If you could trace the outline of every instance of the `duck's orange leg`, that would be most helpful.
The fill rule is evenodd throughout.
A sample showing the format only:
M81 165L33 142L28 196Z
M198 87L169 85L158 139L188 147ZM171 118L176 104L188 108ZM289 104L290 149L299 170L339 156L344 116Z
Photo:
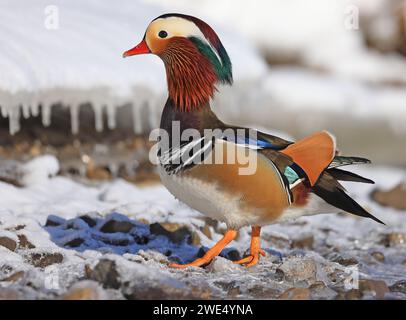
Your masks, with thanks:
M206 253L202 258L199 258L190 263L186 264L176 264L174 263L169 265L169 267L176 268L184 268L192 266L201 266L208 263L222 251L226 245L236 238L237 234L237 230L227 230L225 234L221 240L213 247L209 250Z
M260 240L260 233L261 227L257 226L253 226L252 229L251 240L250 251L250 255L240 260L235 262L237 264L246 264L247 268L255 265L258 263L260 255L265 256L265 251L261 249Z

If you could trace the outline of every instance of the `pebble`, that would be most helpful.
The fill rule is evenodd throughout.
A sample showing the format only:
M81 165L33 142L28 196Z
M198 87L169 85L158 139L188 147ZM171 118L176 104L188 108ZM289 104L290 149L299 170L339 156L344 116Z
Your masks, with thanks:
M400 210L406 210L406 183L401 183L392 189L387 191L377 190L373 191L371 195L372 199L374 199L378 203L383 206L388 206Z
M288 289L279 296L278 298L282 300L309 300L310 298L310 290L306 288L291 288L289 289Z
M299 258L293 257L295 258L288 258L279 266L278 270L282 271L286 279L293 282L307 280L315 280L316 276L317 267L315 261L311 259L303 258Z
M198 241L193 241L192 236L192 232L185 226L175 223L154 223L150 225L150 230L151 234L157 235L161 235L166 237L172 242L178 244L182 243L186 240L190 244ZM195 246L198 243L194 243Z
M314 237L313 235L309 235L307 236L292 240L291 245L294 248L309 249L313 249L314 241Z
M106 300L106 295L104 291L96 281L85 280L75 283L62 297L63 300Z
M406 294L406 280L402 280L398 281L391 286L389 288L391 292L400 292Z
M61 263L63 260L63 255L60 253L33 253L29 255L29 259L30 261L35 267L44 268L50 265L55 264Z
M32 249L36 247L27 239L27 237L23 234L19 234L21 235L18 235L19 244L19 248L24 249Z
M108 233L115 233L119 232L126 233L130 232L134 227L134 224L128 221L124 221L108 220L100 229L101 232Z
M385 257L383 253L378 251L375 251L371 253L371 256L376 260L380 262L385 262Z
M241 267L238 265L229 260L219 256L216 256L207 267L206 270L210 272L216 273L217 272L230 272L240 270Z
M10 250L11 251L15 251L17 247L17 242L14 240L8 237L2 236L0 236L0 246L2 246Z
M381 244L385 245L387 247L391 247L399 245L405 245L406 243L406 233L393 232L391 233L385 234L381 240Z
M389 292L389 288L385 282L381 280L365 279L361 279L363 280L359 280L359 289L364 295L368 292L372 292L376 299L384 299L385 293Z
M119 279L120 278L119 274L117 270L115 261L107 259L101 259L94 268L95 269L88 268L86 271L87 276L92 280L96 281L103 285L104 288L109 288L116 289L120 288L121 283Z

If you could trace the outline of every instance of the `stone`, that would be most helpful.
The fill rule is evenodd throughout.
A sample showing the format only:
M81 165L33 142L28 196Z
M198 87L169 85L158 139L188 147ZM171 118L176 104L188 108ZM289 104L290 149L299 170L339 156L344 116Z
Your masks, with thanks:
M95 219L87 215L83 215L78 218L82 220L90 227L94 227L97 223Z
M154 223L150 225L150 233L158 236L161 235L167 237L170 241L174 243L179 244L186 240L190 245L193 242L192 233L186 226L175 223Z
M337 292L330 288L326 286L324 282L320 281L317 281L309 286L309 288L311 295L312 299L327 299L325 300L333 299L337 296Z
M298 281L311 280L315 280L316 276L317 267L315 261L311 259L305 258L298 258L293 258L287 259L279 266L278 270L282 271L284 276L287 280L295 282Z
M63 300L102 300L107 299L104 290L100 287L98 283L94 281L85 280L75 283L62 297Z
M83 244L85 240L81 238L75 238L69 241L64 244L65 247L69 247L73 248L78 247Z
M406 294L406 280L402 280L398 281L391 286L389 288L391 292L400 292Z
M212 239L212 234L210 228L210 227L206 222L205 224L201 229L202 232L207 238Z
M220 255L227 259L233 261L237 261L241 259L241 256L238 250L234 249L229 249L223 254Z
M219 256L216 256L208 265L206 269L210 272L216 273L219 272L226 272L235 271L240 269L240 266L236 264L229 260Z
M19 244L19 248L24 249L34 249L35 247L27 238L24 234L20 234L19 236L18 234Z
M359 280L359 290L365 295L366 292L372 292L376 299L384 299L385 294L389 292L389 288L387 284L383 281L381 280L365 279L361 279L363 280Z
M127 221L108 220L100 229L101 232L108 233L115 233L119 232L126 233L130 232L133 228L134 224L128 221Z
M406 210L406 183L401 183L392 189L387 191L383 191L378 189L372 192L371 197L378 203L383 206L394 208L400 210Z
M274 288L265 287L264 285L259 285L257 284L248 289L248 293L255 299L274 299L278 298L280 294L278 290Z
M1 280L2 281L6 282L10 282L14 283L17 282L24 277L25 273L22 271L18 271L7 277Z
M14 240L8 237L4 236L0 236L0 246L2 246L6 248L11 251L15 251L17 247L17 242Z
M309 249L313 249L314 240L314 236L313 235L309 235L307 236L292 240L291 246L294 248Z
M91 280L97 281L102 284L104 288L109 288L116 289L120 288L121 283L119 274L117 270L115 261L107 259L101 259L98 263L93 270L91 269L86 272Z
M22 297L19 291L16 290L11 288L1 288L0 286L0 300L17 300L22 299Z
M43 268L44 268L50 265L61 263L63 260L63 255L60 253L31 253L29 257L30 262L36 267Z
M282 300L309 300L310 298L310 290L306 288L290 288L283 292L278 298Z
M385 257L383 253L378 251L375 251L371 253L371 256L376 260L383 263L384 261L385 263Z
M54 215L49 215L45 224L45 227L52 227L59 226L65 223L66 221L66 220L60 217Z
M355 265L359 263L357 259L353 257L349 256L346 256L338 255L338 257L332 261L336 262L344 266L348 266Z
M405 245L406 243L406 233L395 232L391 232L393 233L385 234L382 239L380 243L386 246L387 247L391 247L399 245Z
M273 235L265 234L262 236L264 240L269 242L272 247L282 248L286 248L291 246L291 242L289 239L282 237Z

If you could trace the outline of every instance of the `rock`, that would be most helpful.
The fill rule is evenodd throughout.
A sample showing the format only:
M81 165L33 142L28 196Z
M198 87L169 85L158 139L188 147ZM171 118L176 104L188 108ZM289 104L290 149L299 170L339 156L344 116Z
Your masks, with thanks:
M392 232L393 233L385 234L383 237L380 242L382 244L386 246L387 247L391 247L399 245L403 245L406 244L406 233Z
M127 299L142 300L197 300L206 300L211 298L211 291L203 286L188 287L179 281L173 280L169 283L165 282L147 283L142 283L131 288L130 289L131 292L126 294L125 295Z
M238 250L234 249L229 249L223 254L222 252L221 256L229 260L233 261L237 261L241 259L241 256Z
M236 281L232 280L233 281L218 281L214 282L214 286L215 285L221 288L221 289L225 291L230 298L235 298L240 294L241 294L240 286L238 285Z
M297 282L295 281L311 280L315 280L316 276L317 267L315 261L311 259L305 258L298 258L293 258L287 259L279 266L278 270L282 271L285 278L290 281Z
M389 288L391 292L400 292L406 294L406 280L402 280L398 281L391 286Z
M376 260L380 262L385 262L385 257L383 253L378 251L375 251L371 253L371 256Z
M331 261L336 262L344 266L349 266L358 264L359 262L356 258L345 254L339 255L341 254L335 253L334 255L335 257L331 259Z
M102 284L104 288L111 288L116 289L120 288L121 283L119 279L120 278L119 274L117 270L115 261L110 260L106 259L101 259L98 263L93 269L87 270L87 273L90 279L98 282Z
M92 165L89 165L86 173L88 179L95 180L108 180L112 178L112 176L108 169L104 167L96 167Z
M1 288L0 286L0 300L17 300L22 299L22 297L19 291L16 290L11 288Z
M371 196L375 201L381 205L391 207L400 210L406 210L406 183L401 183L394 188L388 191L376 190L372 192Z
M291 288L289 289L288 289L279 296L278 298L282 300L309 300L310 298L310 290L306 288Z
M100 229L101 232L108 233L115 233L119 232L126 233L130 232L133 228L134 224L128 221L127 221L108 220Z
M85 240L81 238L75 238L69 241L64 244L65 247L70 247L75 248L73 247L78 247L83 244Z
M265 234L262 236L264 240L269 241L273 248L274 247L281 248L285 248L290 247L291 243L292 242L288 239L283 237L273 235Z
M13 283L18 281L24 277L25 273L22 271L18 271L7 277L1 280L2 281L7 282L11 282Z
M17 242L14 240L8 237L4 236L0 236L0 246L2 246L10 250L11 251L15 251L17 247Z
M207 238L212 239L212 235L211 232L210 227L206 222L205 224L201 229L202 232Z
M365 296L366 292L373 292L374 296L378 299L384 299L385 293L389 292L389 288L385 282L381 280L363 279L359 281L359 289Z
M363 296L362 292L360 290L356 289L351 289L347 291L339 291L338 295L336 297L337 300L360 300Z
M54 215L49 215L45 224L45 227L52 227L59 226L65 223L66 221L66 220L60 217Z
M32 249L36 247L27 239L27 238L24 234L20 234L19 236L18 234L19 244L19 248L24 249Z
M255 299L275 299L279 297L279 292L277 289L273 288L266 287L262 285L255 285L248 289L248 293Z
M193 241L192 233L186 226L175 223L154 223L150 225L150 233L158 236L161 235L167 237L170 241L174 243L179 244L186 240L190 245Z
M292 240L291 246L294 248L309 249L313 249L314 240L314 236L313 235L309 235L307 236Z
M231 261L219 256L216 256L210 263L207 267L206 269L210 272L216 273L217 272L226 272L235 271L240 269L240 265L235 264Z
M97 282L86 280L74 284L62 297L63 300L106 300L106 295L103 289L99 286Z
M318 281L313 284L309 286L309 288L312 299L325 299L330 300L328 299L333 299L337 296L337 292L328 287L322 281Z
M30 258L29 259L32 265L36 266L34 267L44 268L50 265L60 263L63 261L63 255L59 253L33 253L29 256Z
M95 219L87 215L83 215L78 218L84 221L85 222L86 222L89 227L94 227L97 223Z

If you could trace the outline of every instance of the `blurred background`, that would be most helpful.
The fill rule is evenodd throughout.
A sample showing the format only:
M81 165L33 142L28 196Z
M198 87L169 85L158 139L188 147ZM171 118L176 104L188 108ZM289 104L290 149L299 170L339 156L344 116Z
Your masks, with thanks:
M120 177L136 182L156 179L155 168L150 165L147 157L149 144L147 137L151 129L158 126L161 111L166 98L166 85L163 64L156 56L144 56L122 60L122 52L138 43L150 21L164 12L180 12L195 15L209 23L219 35L233 62L235 84L231 87L220 88L213 101L214 109L224 121L256 127L295 139L320 129L328 129L336 135L343 153L368 157L377 165L404 167L406 162L406 0L345 0L233 1L199 1L121 0L116 6L107 1L42 1L1 1L0 22L1 51L0 56L0 155L3 180L17 180L10 171L10 161L25 161L42 154L51 154L59 158L61 174L98 180Z

